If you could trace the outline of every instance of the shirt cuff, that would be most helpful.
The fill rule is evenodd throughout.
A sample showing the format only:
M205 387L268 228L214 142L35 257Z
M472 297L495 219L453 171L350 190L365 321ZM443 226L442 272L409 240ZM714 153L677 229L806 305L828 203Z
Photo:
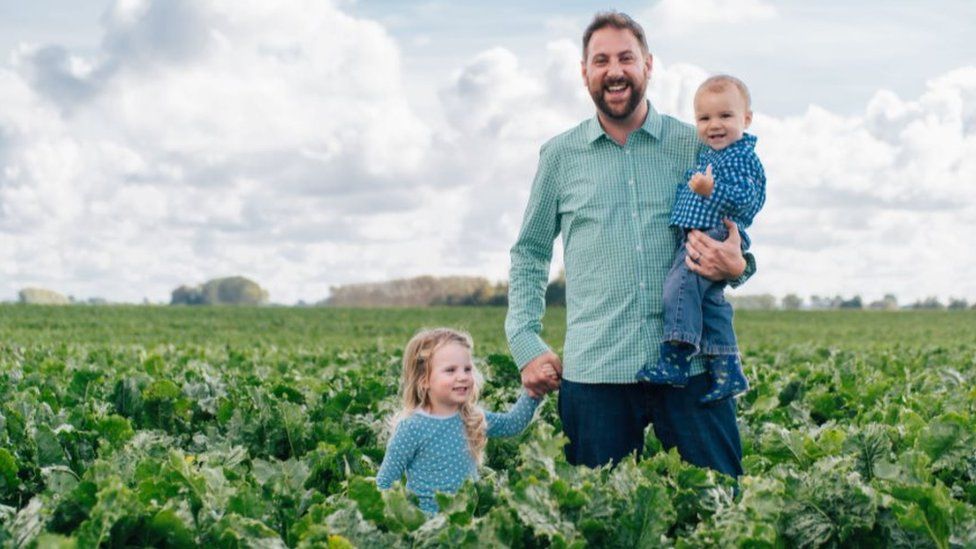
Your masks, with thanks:
M551 350L536 333L526 332L512 338L509 344L513 357L520 371L530 362L537 357Z
M746 252L743 255L746 262L746 266L742 274L738 277L734 279L730 279L728 283L731 288L735 288L745 283L757 270L756 262L753 254Z

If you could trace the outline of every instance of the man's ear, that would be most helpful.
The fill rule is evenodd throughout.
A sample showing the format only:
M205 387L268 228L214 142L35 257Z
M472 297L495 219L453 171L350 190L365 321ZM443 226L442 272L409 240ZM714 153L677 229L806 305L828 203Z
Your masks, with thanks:
M751 110L747 110L744 117L745 123L745 128L749 127L752 121L753 113Z
M584 57L581 61L581 75L584 86L588 88L587 72L586 65L586 60Z
M653 55L648 51L645 55L645 71L649 79L652 70L653 64Z

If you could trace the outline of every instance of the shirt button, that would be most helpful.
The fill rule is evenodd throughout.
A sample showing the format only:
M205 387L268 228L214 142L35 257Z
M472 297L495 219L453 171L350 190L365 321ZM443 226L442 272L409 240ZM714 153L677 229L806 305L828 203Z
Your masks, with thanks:
M640 282L639 285L640 288L643 289L645 288L646 284L644 282Z
M636 218L637 216L637 212L633 212L632 215L633 218Z
M641 245L637 245L636 247L636 251L640 251L642 250L642 246Z
M629 155L631 151L629 150L631 149L625 149L625 154Z
M631 179L627 182L631 185L634 185L635 182L634 179Z

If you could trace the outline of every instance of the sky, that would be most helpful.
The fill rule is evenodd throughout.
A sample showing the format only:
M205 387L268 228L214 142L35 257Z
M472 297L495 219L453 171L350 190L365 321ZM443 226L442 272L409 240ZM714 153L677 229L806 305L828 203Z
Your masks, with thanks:
M767 203L749 231L760 270L737 294L860 295L868 302L893 292L903 304L930 296L976 300L976 250L967 231L976 224L976 52L969 40L976 28L976 2L701 0L626 1L611 5L577 1L463 3L442 1L326 0L0 0L0 300L14 299L22 287L44 287L83 299L166 302L173 288L222 276L247 275L269 290L273 303L318 302L336 285L422 275L476 275L504 281L542 143L594 114L579 75L580 35L594 12L614 6L644 24L655 60L648 96L659 111L690 122L694 88L711 72L735 73L751 87L759 154L767 171Z

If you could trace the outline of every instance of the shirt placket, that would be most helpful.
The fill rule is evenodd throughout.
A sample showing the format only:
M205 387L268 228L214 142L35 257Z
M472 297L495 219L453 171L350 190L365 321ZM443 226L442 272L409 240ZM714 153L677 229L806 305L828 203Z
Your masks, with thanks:
M634 265L636 265L636 284L634 289L637 293L638 316L636 320L639 324L641 337L639 342L642 363L648 356L648 343L651 339L649 321L651 306L647 290L647 280L648 276L646 256L648 243L643 241L641 225L642 213L639 209L639 194L642 182L638 180L639 171L637 167L639 155L636 145L641 137L637 131L630 135L627 143L624 148L624 155L626 168L625 172L628 179L628 208L630 209L631 227L633 238Z

